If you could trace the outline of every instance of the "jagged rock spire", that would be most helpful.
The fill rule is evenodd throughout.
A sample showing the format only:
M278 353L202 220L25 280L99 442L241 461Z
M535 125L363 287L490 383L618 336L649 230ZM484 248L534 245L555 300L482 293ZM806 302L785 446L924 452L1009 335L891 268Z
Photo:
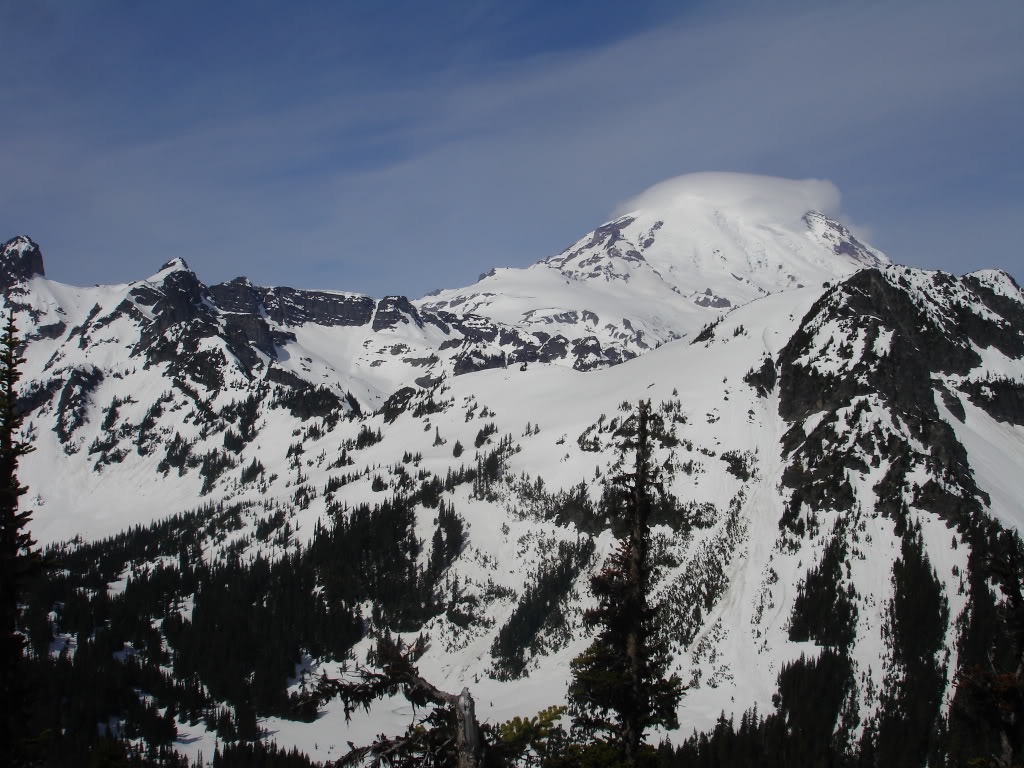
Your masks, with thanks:
M45 276L45 271L42 256L39 246L30 238L24 235L18 235L0 246L0 287L6 290L18 282L26 281L36 276Z

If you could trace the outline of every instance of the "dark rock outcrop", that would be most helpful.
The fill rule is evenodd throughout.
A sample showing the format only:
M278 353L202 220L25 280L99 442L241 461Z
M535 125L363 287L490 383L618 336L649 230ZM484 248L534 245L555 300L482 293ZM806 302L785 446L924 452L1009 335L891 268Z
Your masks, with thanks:
M392 329L397 327L401 324L413 324L422 329L424 324L417 309L403 296L387 296L378 302L373 319L372 330L376 332L386 329Z
M45 276L44 264L39 246L27 236L19 235L9 240L0 247L0 289L6 291L13 286L37 276Z

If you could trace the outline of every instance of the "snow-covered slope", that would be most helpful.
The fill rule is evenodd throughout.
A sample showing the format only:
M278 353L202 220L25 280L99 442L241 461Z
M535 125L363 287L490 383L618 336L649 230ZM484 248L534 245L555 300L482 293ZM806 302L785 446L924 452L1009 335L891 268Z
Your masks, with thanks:
M656 549L663 554L656 595L679 674L692 685L680 712L684 734L712 727L721 712L771 711L783 669L828 647L842 662L845 697L834 728L844 744L885 737L903 717L909 734L925 716L930 729L949 713L957 668L973 662L989 631L972 620L995 594L979 563L1000 529L1024 526L1024 295L1008 275L993 270L959 277L896 266L813 208L833 208L830 185L715 175L674 181L639 198L623 216L559 255L524 270L499 270L472 287L417 302L254 286L243 280L206 288L181 261L136 284L80 289L46 280L29 244L19 240L0 253L8 279L5 299L29 338L24 369L26 428L37 449L21 464L39 540L97 537L193 508L211 521L200 542L204 559L261 555L272 559L313 546L327 525L362 505L401 495L413 506L421 567L430 569L430 542L440 528L438 497L465 523L466 541L433 585L439 608L416 625L432 639L420 669L443 689L472 685L482 716L493 723L563 701L570 660L587 644L580 617L588 604L587 577L614 545L598 500L619 459L619 432L640 399L650 399L667 427L656 457L669 471L676 512L658 522ZM341 708L331 705L311 724L264 717L275 738L323 759L339 757L346 744L405 727L410 712L396 699L345 725ZM548 615L510 662L496 643L532 587L564 552L585 553ZM925 665L907 659L908 603L934 632L934 642L914 645ZM363 604L367 635L353 650L361 659L388 621ZM212 735L178 722L192 750L212 751ZM305 658L307 668L334 671L340 658ZM932 703L908 715L907 690ZM130 562L118 586L154 563Z
M475 313L506 324L548 334L587 339L611 362L629 358L666 341L691 336L726 310L778 291L822 283L864 268L888 264L886 256L859 241L846 227L826 215L839 201L833 185L813 180L798 181L724 173L691 174L661 183L623 206L623 213L561 252L524 269L494 269L471 287L441 291L418 302L420 308ZM594 363L585 359L576 367L592 367Z

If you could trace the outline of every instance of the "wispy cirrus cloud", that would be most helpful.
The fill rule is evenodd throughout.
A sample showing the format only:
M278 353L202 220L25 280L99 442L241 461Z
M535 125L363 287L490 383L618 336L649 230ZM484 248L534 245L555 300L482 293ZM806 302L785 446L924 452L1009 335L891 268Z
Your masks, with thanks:
M0 224L40 238L52 276L72 282L131 279L153 271L165 259L183 254L206 280L245 274L260 282L421 294L434 287L466 283L492 264L525 264L557 250L603 220L622 201L664 178L695 170L729 170L830 179L843 191L845 213L871 227L877 243L896 260L961 271L996 265L1024 274L1008 217L1021 209L1024 162L1017 137L1024 106L1015 95L1024 79L1024 10L1008 1L971 5L942 1L887 4L731 4L681 15L652 27L590 46L546 50L509 59L494 58L467 29L450 34L451 55L418 70L415 50L404 68L389 60L376 69L372 50L350 58L315 46L308 60L271 51L250 70L230 57L214 57L208 72L165 73L164 98L150 98L128 72L112 94L69 93L61 77L44 73L39 84L0 83L2 102L25 104L28 131L4 121ZM499 18L487 33L499 40L506 20ZM40 98L38 88L52 87L52 100ZM135 113L129 95L142 92Z

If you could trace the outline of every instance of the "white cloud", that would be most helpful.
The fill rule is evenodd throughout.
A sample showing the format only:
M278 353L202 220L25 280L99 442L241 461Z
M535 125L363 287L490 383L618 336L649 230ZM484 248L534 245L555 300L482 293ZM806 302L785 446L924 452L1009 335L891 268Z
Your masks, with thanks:
M95 279L125 279L146 274L172 256L184 255L205 279L221 279L245 272L258 281L420 294L434 287L468 282L491 265L524 264L555 252L601 221L625 197L686 171L713 169L832 179L844 190L844 206L883 238L973 190L954 187L948 174L988 165L972 184L996 186L1003 168L1021 169L1018 127L1024 119L1024 104L1014 97L1024 79L1024 4L936 2L813 4L724 4L714 17L690 18L598 48L540 57L480 73L471 55L452 69L397 86L393 82L311 73L315 88L285 81L246 88L223 108L231 77L219 75L216 89L196 84L160 113L163 122L132 132L115 121L139 119L131 113L105 116L122 140L106 141L93 124L88 131L58 92L47 100L48 129L40 133L17 133L18 121L6 120L0 138L12 151L0 155L0 176L19 181L0 188L0 229L26 230L42 242L50 273L59 279L72 270ZM828 182L798 182L799 197L819 208L838 207L838 194ZM1011 242L1009 221L1003 242L997 225L975 256L984 267L984 252ZM116 263L118 247L123 260L142 255L143 265ZM287 99L264 101L263 93L288 93ZM944 215L934 228L954 226Z
M834 216L840 213L840 192L831 181L815 179L796 180L739 173L717 172L702 172L682 175L660 182L618 206L614 215L618 216L635 210L665 211L697 204L743 211L746 215L760 219L795 224L809 211L816 211Z

